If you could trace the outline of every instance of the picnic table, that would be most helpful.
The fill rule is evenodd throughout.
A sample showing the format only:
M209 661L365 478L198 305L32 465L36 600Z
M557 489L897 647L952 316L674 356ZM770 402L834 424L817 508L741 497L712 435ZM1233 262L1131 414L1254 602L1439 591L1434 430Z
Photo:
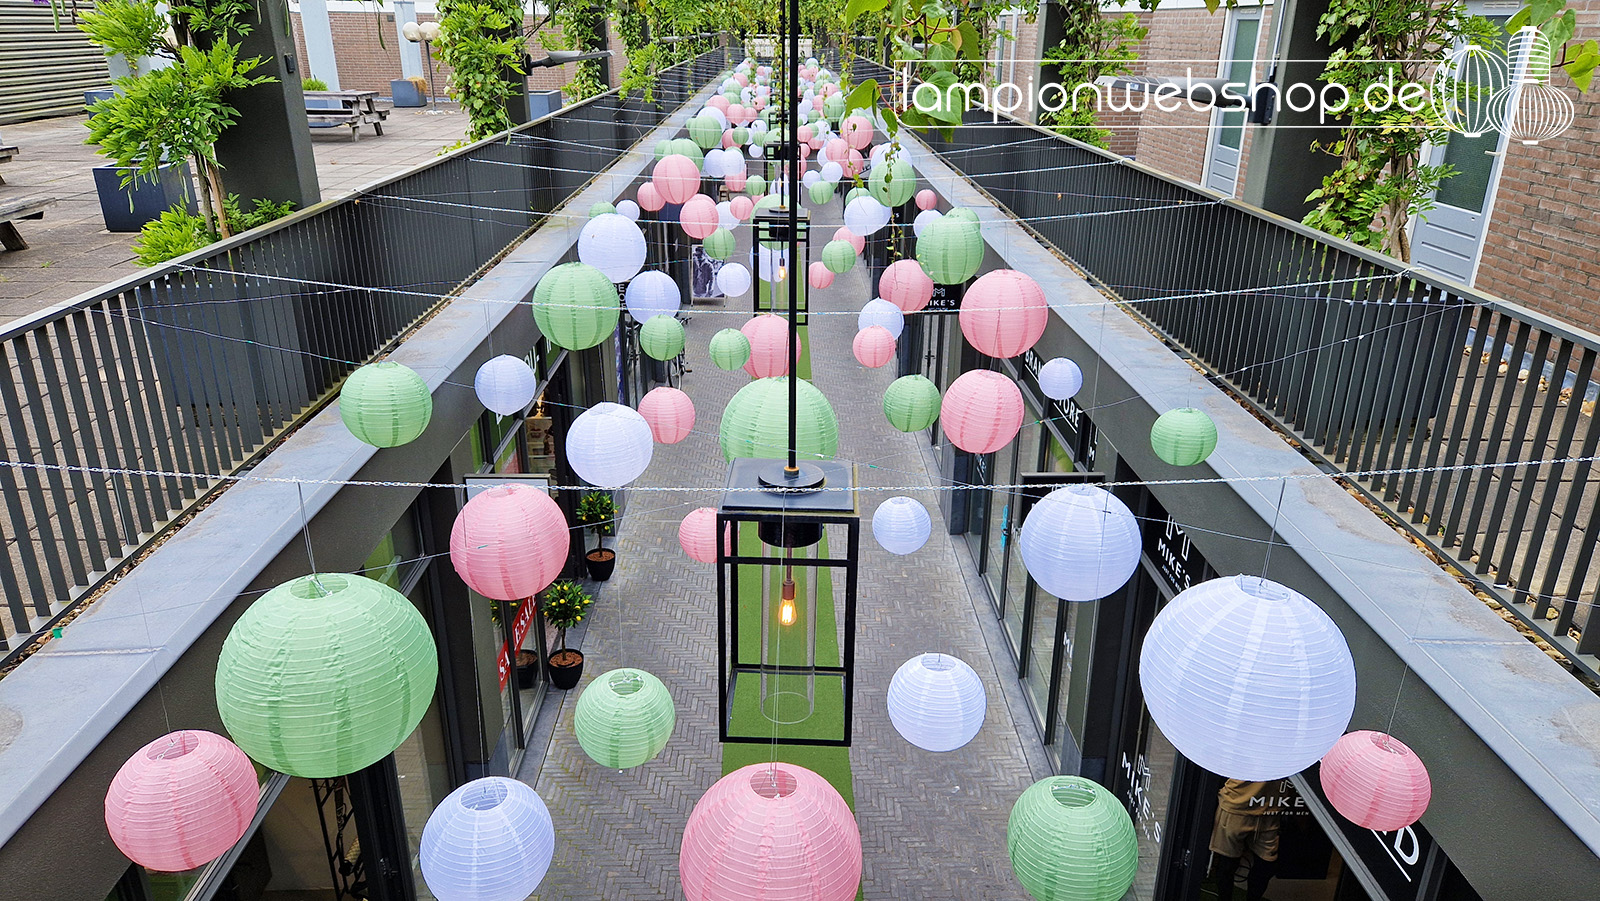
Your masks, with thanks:
M56 198L35 195L12 199L0 199L0 246L7 250L19 250L26 249L28 245L16 228L15 221L27 219L42 219L46 208L56 203Z
M18 149L16 146L6 146L0 143L0 163L7 162L17 153ZM0 177L0 185L5 183L3 177Z
M358 140L360 127L370 123L378 136L383 135L382 123L390 112L388 106L379 106L379 94L375 91L305 91L307 120L312 128L350 127L352 141Z

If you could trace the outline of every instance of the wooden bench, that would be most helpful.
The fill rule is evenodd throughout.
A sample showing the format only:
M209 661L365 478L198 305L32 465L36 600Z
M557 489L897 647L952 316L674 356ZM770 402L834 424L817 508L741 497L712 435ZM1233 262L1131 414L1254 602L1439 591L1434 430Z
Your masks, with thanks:
M305 93L308 124L313 128L350 127L352 141L358 140L361 125L372 124L378 137L383 135L382 123L390 113L388 107L378 107L377 93L372 91L314 91Z
M37 220L43 218L45 209L57 203L54 197L34 196L0 201L0 245L6 250L21 250L27 248L27 244L15 227L15 221L27 219Z
M12 157L16 155L18 148L14 146L0 146L0 163L11 161ZM0 177L0 185L5 184L3 177Z

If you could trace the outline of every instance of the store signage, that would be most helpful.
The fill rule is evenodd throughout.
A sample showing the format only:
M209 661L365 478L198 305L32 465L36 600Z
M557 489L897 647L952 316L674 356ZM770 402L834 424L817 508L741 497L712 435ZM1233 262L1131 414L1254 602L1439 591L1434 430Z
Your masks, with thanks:
M511 635L511 645L502 644L498 663L499 685L502 690L508 685L511 668L510 646L521 648L533 622L537 605L529 599L522 602L519 606L512 624Z
M1194 546L1182 526L1160 503L1152 493L1149 497L1149 507L1145 524L1142 529L1145 553L1155 564L1159 573L1174 593L1181 592L1204 580L1207 565L1205 559Z
M1129 787L1124 800L1140 834L1159 847L1162 839L1162 825L1160 817L1156 815L1151 802L1152 773L1145 755L1141 753L1131 762L1125 750L1121 755L1121 764L1124 780Z
M947 314L958 313L966 290L966 284L945 285L935 283L932 298L928 305L922 312Z

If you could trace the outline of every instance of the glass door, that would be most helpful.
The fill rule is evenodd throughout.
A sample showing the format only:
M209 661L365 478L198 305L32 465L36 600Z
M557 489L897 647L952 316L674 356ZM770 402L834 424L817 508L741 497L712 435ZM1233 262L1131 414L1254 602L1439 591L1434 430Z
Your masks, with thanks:
M1214 110L1205 180L1205 187L1230 196L1235 193L1241 168L1244 131L1247 112L1244 108ZM1218 75L1248 88L1254 81L1254 62L1261 24L1261 12L1257 9L1232 9Z

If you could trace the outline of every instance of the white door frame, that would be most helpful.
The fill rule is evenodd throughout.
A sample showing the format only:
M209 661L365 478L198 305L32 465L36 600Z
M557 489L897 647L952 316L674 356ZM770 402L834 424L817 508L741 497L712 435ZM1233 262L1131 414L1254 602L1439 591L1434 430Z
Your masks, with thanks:
M1227 77L1234 62L1232 49L1237 37L1238 24L1240 20L1254 20L1260 22L1263 15L1263 5L1234 7L1228 10L1222 43L1218 53L1217 77ZM1214 168L1216 148L1220 137L1221 119L1225 111L1215 107L1211 112L1201 182L1202 187L1208 185ZM1256 38L1250 49L1250 81L1253 87L1261 42L1259 27ZM1233 185L1227 193L1231 196L1237 194L1238 186L1237 165ZM1240 148L1240 162L1243 163L1244 137L1241 129ZM1248 126L1248 116L1240 129Z

